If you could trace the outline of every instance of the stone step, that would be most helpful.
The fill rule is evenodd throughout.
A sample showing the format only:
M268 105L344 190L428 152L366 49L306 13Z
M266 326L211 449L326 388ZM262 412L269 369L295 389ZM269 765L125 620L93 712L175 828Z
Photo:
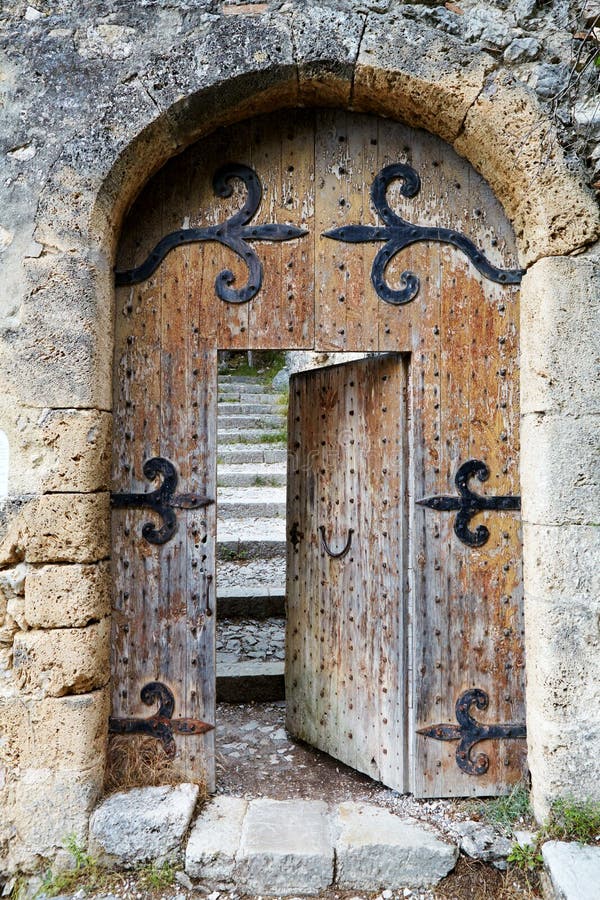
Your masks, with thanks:
M241 662L225 663L217 666L216 687L217 702L232 703L261 702L271 702L285 699L284 668L284 662L279 660L268 662L254 660Z
M333 885L338 890L375 892L383 889L413 895L407 888L427 888L436 884L454 868L458 857L458 846L445 841L437 829L410 817L401 817L375 804L347 801L330 807L322 800L273 800L265 798L250 800L229 796L217 796L203 808L190 833L185 854L185 870L192 879L202 879L203 884L232 885L242 894L266 896L320 895Z
M221 402L218 407L219 415L232 416L259 416L270 415L283 416L285 411L279 403L275 402L271 404L259 403L254 404L250 403L226 402L226 403Z
M550 841L543 844L542 853L545 867L551 882L555 897L561 900L597 900L600 895L600 847L560 841Z
M219 445L225 445L237 443L244 444L262 444L267 443L271 444L275 447L286 447L287 443L286 438L280 438L280 431L267 428L247 428L241 429L233 427L226 427L219 421L218 438ZM281 432L285 432L285 428L281 428Z
M229 587L217 588L217 620L228 619L250 618L256 620L260 620L278 617L282 619L285 615L285 584L248 587Z
M218 385L236 383L247 385L248 384L254 384L265 385L265 377L256 375L252 376L232 374L218 374Z
M244 519L234 518L219 521L217 533L217 555L220 560L227 561L253 560L262 558L267 559L286 556L286 519L274 517L268 518L256 517Z
M283 431L286 427L287 416L277 414L247 415L229 415L227 411L221 408L218 412L217 426L219 433L223 430L240 429L246 430L257 429L263 429L264 431L275 430L279 430Z
M285 462L272 464L256 463L252 464L244 463L218 466L217 483L219 487L252 487L257 488L285 485L287 478L287 467Z
M286 512L286 491L285 486L272 487L266 486L254 486L250 487L219 487L217 493L217 512L218 520L257 518L285 518ZM251 525L247 530L247 535L253 534Z
M250 392L237 389L218 393L218 403L233 403L237 402L250 404L259 403L273 404L279 406L284 405L287 401L287 396L276 391L268 392Z
M273 444L264 444L248 445L238 444L226 445L221 444L218 449L218 461L219 467L229 465L270 464L281 463L285 464L287 460L287 449Z
M272 387L269 383L250 383L222 382L220 377L217 385L219 394L228 395L238 393L243 393L246 395L279 395L281 392Z

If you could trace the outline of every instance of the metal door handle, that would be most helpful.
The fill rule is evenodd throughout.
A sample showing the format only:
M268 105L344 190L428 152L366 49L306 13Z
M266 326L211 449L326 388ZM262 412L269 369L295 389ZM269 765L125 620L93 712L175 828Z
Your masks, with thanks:
M319 529L321 536L321 540L322 546L325 551L331 558L338 559L344 558L351 549L352 539L354 531L353 529L348 529L348 535L346 543L341 551L335 552L331 549L327 541L325 526L321 525Z

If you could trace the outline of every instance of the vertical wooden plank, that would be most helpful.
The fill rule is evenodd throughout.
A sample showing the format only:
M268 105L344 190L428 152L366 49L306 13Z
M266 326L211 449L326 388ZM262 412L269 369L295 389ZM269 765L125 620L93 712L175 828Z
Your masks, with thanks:
M406 686L404 660L405 577L403 550L405 503L405 369L401 357L394 355L336 366L295 376L291 383L290 426L290 502L288 527L297 522L301 538L296 551L290 551L286 664L287 720L290 731L348 764L401 791L405 786ZM322 548L320 527L333 553L342 550L352 528L351 548L343 558L333 558Z

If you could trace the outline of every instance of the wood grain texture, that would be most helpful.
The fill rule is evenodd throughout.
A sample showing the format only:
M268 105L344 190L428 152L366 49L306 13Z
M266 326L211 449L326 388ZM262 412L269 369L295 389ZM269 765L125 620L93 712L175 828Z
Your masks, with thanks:
M404 749L406 745L405 604L406 599L403 543L406 515L405 496L406 404L405 367L401 357L396 354L334 366L292 377L289 416L290 451L288 531L296 524L303 538L288 556L286 674L287 728L295 735L374 778L400 790L406 789ZM321 526L332 552L341 552L352 529L350 551L342 558L332 558L322 546Z
M341 688L337 678L317 690L304 678L304 707L297 726L356 766L425 796L496 794L524 776L525 741L497 742L481 747L490 757L490 771L482 777L467 776L456 766L454 744L437 742L416 733L422 726L454 721L455 700L468 688L483 688L491 699L482 722L525 721L520 521L517 513L482 513L472 522L489 526L490 540L481 548L466 548L453 533L453 515L415 506L415 500L431 494L455 494L454 477L466 459L481 459L491 468L488 482L471 486L480 493L518 494L518 290L485 280L457 249L434 243L414 244L389 263L385 279L397 288L406 269L419 275L421 289L413 301L397 308L379 300L371 283L371 266L381 243L348 244L323 237L323 231L349 224L382 224L369 196L374 177L386 164L410 163L422 178L417 197L402 197L398 181L388 188L389 206L409 222L453 228L468 235L497 266L516 266L514 236L498 202L479 174L439 139L388 120L332 110L291 110L225 127L173 159L143 190L124 229L118 265L123 268L139 264L168 230L222 222L244 203L244 187L237 182L229 199L214 196L212 175L226 160L253 166L264 184L263 200L254 222L286 222L309 230L308 236L289 242L253 244L264 265L264 288L249 304L225 304L215 295L214 280L224 267L233 270L238 287L247 281L244 266L230 250L212 242L176 249L145 284L118 291L115 373L115 488L121 490L149 490L140 470L144 459L161 451L173 455L184 483L214 485L215 349L312 348L316 350L401 353L405 361L407 404L402 412L404 506L395 508L395 521L404 522L399 555L378 546L378 569L360 557L353 575L348 557L338 562L322 556L316 544L298 569L298 554L290 554L290 576L306 585L330 583L346 597L356 593L363 572L380 591L384 560L388 590L402 595L407 617L401 656L407 692L402 714L400 767L349 738L348 709L359 682L350 681L357 636L347 621L328 646L349 673ZM165 608L179 609L183 620L201 619L203 596L215 591L209 581L214 557L213 511L206 511L197 527L202 548L184 530L162 555L138 539L142 513L115 513L115 707L139 702L138 670ZM351 454L339 457L340 478L322 495L306 475L303 489L290 489L291 516L311 517L315 504L326 504L328 536L335 545L359 507L382 524L391 513L377 498L396 489L363 472L360 492L349 478ZM315 628L333 629L334 607L324 606L290 640L307 667L311 659L316 679L330 662L312 642ZM188 638L176 628L162 639L162 654L176 653L189 672L167 671L189 697L196 690ZM210 704L212 629L206 621L197 658L205 704ZM304 420L316 428L316 411L295 403L291 431L302 449ZM397 706L384 716L385 701L373 678L374 722L398 720ZM325 444L338 447L341 424L327 412ZM158 589L159 607L141 619L134 604L149 606ZM374 659L373 633L362 634L365 658ZM401 560L398 578L407 582L391 587L393 559ZM360 392L369 390L368 365L362 369ZM327 708L327 727L309 709ZM333 404L341 423L350 410ZM373 410L367 410L369 427L378 429ZM133 620L142 637L130 637ZM302 386L303 404L314 404Z

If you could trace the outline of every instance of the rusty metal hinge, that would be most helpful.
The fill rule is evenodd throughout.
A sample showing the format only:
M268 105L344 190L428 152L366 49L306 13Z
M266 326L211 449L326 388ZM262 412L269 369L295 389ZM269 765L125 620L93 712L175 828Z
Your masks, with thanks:
M115 734L144 734L155 738L162 743L166 754L172 758L176 752L176 747L173 735L198 735L213 730L214 726L199 720L188 718L172 719L175 703L173 692L162 682L150 682L143 687L140 694L142 702L149 706L158 701L159 708L156 714L147 718L120 717L109 717L109 732Z
M131 508L140 508L151 509L163 519L163 525L158 529L149 521L142 526L142 536L150 543L160 545L168 541L174 534L177 528L177 519L174 509L196 510L211 504L215 501L205 496L191 493L175 494L178 481L176 469L170 461L160 456L145 461L143 467L144 476L151 481L161 475L163 480L159 488L153 492L143 493L111 493L110 497L111 507L116 509Z
M519 284L525 271L518 269L502 269L494 266L469 238L459 232L447 228L415 225L392 211L387 202L387 190L392 180L401 179L400 193L407 198L414 198L422 185L417 171L407 164L396 163L384 167L375 178L371 187L371 197L374 207L386 226L353 225L345 226L324 232L324 236L340 241L352 243L375 242L386 242L376 255L371 269L371 280L378 297L392 305L407 304L417 296L420 286L419 276L410 271L403 271L401 277L402 287L394 291L385 280L385 271L394 256L401 250L414 243L429 241L450 244L466 255L482 275L491 280L503 284Z
M162 238L142 264L135 268L115 273L115 285L119 286L136 284L150 277L168 253L176 247L191 243L213 241L226 246L238 256L248 269L248 280L244 287L237 289L231 287L236 279L229 269L222 270L217 276L215 283L216 294L221 300L232 303L246 303L256 296L261 289L263 278L262 263L248 241L287 241L307 235L307 231L292 225L273 223L258 225L248 224L259 209L262 197L262 185L256 172L246 165L230 163L220 168L213 177L213 189L218 196L226 198L234 192L230 181L236 178L243 182L248 192L244 206L223 223L202 228L191 228L175 231Z
M470 547L479 547L485 544L489 538L489 529L484 525L479 524L473 532L468 527L471 520L476 514L484 510L507 511L517 511L521 509L521 497L517 495L495 496L482 496L470 490L468 486L469 479L476 476L481 483L489 478L489 469L483 461L472 459L462 464L456 473L455 482L460 496L438 496L426 497L416 501L417 504L441 511L457 511L454 527L454 532L461 542Z
M488 707L489 697L482 689L472 689L463 693L457 700L455 709L458 725L448 723L434 725L418 729L417 733L429 738L442 741L459 741L456 751L456 762L460 769L469 775L482 776L489 770L489 757L484 753L479 753L475 760L471 754L471 750L477 743L487 740L522 739L526 738L526 725L521 723L485 724L478 721L471 716L469 711L472 704L482 711Z

